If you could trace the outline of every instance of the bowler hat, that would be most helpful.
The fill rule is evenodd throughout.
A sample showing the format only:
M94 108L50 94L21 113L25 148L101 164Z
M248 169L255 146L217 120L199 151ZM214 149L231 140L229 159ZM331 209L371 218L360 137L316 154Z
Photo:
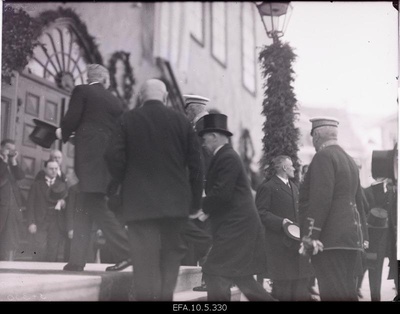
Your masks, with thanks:
M283 225L283 227L284 231L287 236L291 238L296 240L300 240L300 230L299 226L295 223L291 222L288 222Z
M375 207L370 210L367 221L368 227L377 228L387 228L388 226L388 214L386 210L382 208Z
M329 117L313 117L315 118L311 118L310 121L312 124L312 128L310 134L312 135L313 132L316 128L324 126L331 126L338 127L339 122L335 118Z
M59 180L55 180L54 184L50 186L50 187L47 191L49 200L55 202L66 197L67 196L68 188L66 183Z
M42 121L38 119L33 119L34 122L36 126L29 136L32 142L41 146L45 148L50 148L57 138L55 132L57 128L57 126L55 126L46 122Z
M383 151L374 150L372 153L372 160L371 169L373 179L382 178L389 178L397 181L397 142L392 150L381 150Z
M203 119L203 129L198 132L198 135L201 136L205 133L214 132L216 132L224 134L228 136L232 136L233 134L228 130L227 125L227 116L223 114L218 113L216 114L209 114L204 116Z

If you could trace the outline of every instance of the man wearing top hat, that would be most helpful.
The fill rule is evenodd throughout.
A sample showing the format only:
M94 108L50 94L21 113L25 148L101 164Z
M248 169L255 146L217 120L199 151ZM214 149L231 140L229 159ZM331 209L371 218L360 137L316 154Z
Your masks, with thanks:
M260 215L261 220L265 228L267 257L267 277L273 281L271 294L280 301L311 301L311 295L308 288L309 279L313 274L312 268L307 258L298 254L300 243L299 239L294 239L286 234L287 228L290 224L298 224L298 189L295 183L291 182L294 177L294 169L292 161L289 156L279 155L272 160L272 166L276 173L269 181L265 180L258 189L256 195L256 205Z
M249 301L271 301L276 300L253 278L255 274L264 273L266 269L265 237L263 228L254 201L249 180L240 157L228 142L232 134L227 127L227 116L223 114L209 114L204 117L203 129L198 133L203 139L203 144L213 156L210 163L206 177L205 193L206 195L203 199L203 213L209 215L212 237L212 247L203 265L202 270L207 287L207 296L209 301L230 301L231 295L230 287L232 283L236 284Z
M74 230L74 236L72 240L70 259L64 270L71 271L82 271L86 263L86 257L93 221L102 230L108 243L113 249L113 254L119 262L105 269L109 271L116 271L121 270L131 265L128 240L126 230L116 218L113 212L107 207L106 198L107 188L111 180L104 158L104 153L111 135L115 129L119 118L123 112L122 106L119 100L107 89L109 85L109 73L106 68L98 64L88 64L87 69L88 84L76 86L73 90L68 109L61 122L61 127L56 130L57 137L65 143L75 131L75 153L74 168L79 181L80 190L82 194L83 206L89 213L85 222L81 224L79 230Z
M300 188L299 203L299 211L302 240L299 252L305 255L311 256L311 261L315 271L318 283L321 301L358 301L356 286L356 267L367 238L365 221L362 214L363 208L363 202L358 168L353 158L347 154L339 144L337 139L339 122L335 118L325 117L311 118L312 125L311 134L316 153L313 158Z
M66 183L57 179L57 175L59 168L58 162L51 160L47 160L44 165L44 175L36 179L31 186L28 197L27 208L28 229L32 236L34 254L33 258L38 261L57 262L58 248L62 237L62 233L65 232L65 226L63 218L64 215L63 210L65 206L65 201L68 189Z

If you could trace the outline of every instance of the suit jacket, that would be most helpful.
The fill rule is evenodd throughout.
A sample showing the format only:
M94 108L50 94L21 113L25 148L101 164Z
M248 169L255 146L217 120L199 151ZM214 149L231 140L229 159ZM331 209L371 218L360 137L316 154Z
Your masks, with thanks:
M111 178L104 160L104 153L111 135L116 128L118 119L123 112L122 106L117 98L100 84L94 84L92 85L81 85L74 88L69 105L68 110L61 123L63 141L66 142L72 133L75 132L75 171L80 183L81 192L95 192L106 193L107 187Z
M27 215L28 225L33 224L39 225L39 224L43 223L48 215L56 215L59 224L60 230L65 231L65 225L64 214L63 209L59 211L54 209L58 201L50 199L49 195L49 191L50 187L46 183L45 177L38 177L32 184L28 195L27 210ZM60 184L66 185L57 175L56 180Z
M200 157L200 144L199 139L186 116L167 107L161 101L147 101L142 107L131 110L123 115L119 128L109 146L105 156L110 172L122 185L122 210L125 221L134 221L159 218L188 217L189 211L197 211L201 205L201 199L203 179L203 170Z
M14 166L8 165L0 158L0 231L1 233L7 221L7 218L10 210L17 210L20 216L21 221L22 219L22 213L19 211L22 205L22 197L19 188L17 184L17 180L22 180L25 176L23 171L18 165ZM16 206L20 208L11 208L12 206ZM12 197L16 201L10 201Z
M202 268L203 273L231 277L257 274L266 272L265 236L262 224L255 205L248 178L241 160L230 144L225 144L211 160L206 179L206 185L205 189L206 195L203 200L203 211L209 215L212 237L212 247Z
M302 256L298 253L300 241L289 238L285 233L282 224L284 218L287 218L294 222L298 223L298 187L292 182L290 188L280 179L276 175L268 181L264 181L257 190L256 197L256 205L262 222L265 228L267 257L267 270L268 278L278 280L293 280L308 277L312 275L312 270L311 265L308 261L308 258Z
M362 231L364 222L362 220L363 202L358 168L352 157L351 157L338 145L332 145L324 148L315 154L310 164L308 171L305 176L304 181L300 187L299 208L301 231L301 235L308 235L309 233L307 218L314 219L314 229L312 229L311 238L320 240L324 246L324 250L337 249L363 250L362 247L364 239L364 235Z

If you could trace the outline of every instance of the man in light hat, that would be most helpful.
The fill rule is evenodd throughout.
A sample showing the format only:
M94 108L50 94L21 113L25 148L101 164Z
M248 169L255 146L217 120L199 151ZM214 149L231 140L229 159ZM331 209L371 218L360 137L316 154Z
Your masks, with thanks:
M311 134L316 153L313 158L300 188L299 207L300 223L302 238L300 253L311 256L311 261L314 267L319 288L321 301L358 301L356 287L356 266L359 261L360 254L364 249L364 241L367 236L365 223L362 219L363 203L358 167L353 158L346 153L339 145L337 139L339 122L335 118L325 117L318 117L310 120L312 124Z
M149 79L141 87L139 98L142 105L124 114L119 127L107 150L105 157L110 171L116 180L122 182L122 205L123 219L127 222L134 270L134 300L139 301L172 301L182 259L187 251L182 239L182 229L187 223L189 215L200 209L203 180L203 171L200 156L200 142L191 124L185 115L165 106L168 95L165 83L156 79Z
M227 127L227 116L223 114L209 114L204 117L204 125L199 134L203 139L203 144L213 156L207 172L205 190L206 195L203 199L203 212L209 216L212 236L212 245L202 269L207 287L207 295L208 301L231 301L231 284L235 283L249 301L275 301L261 284L255 280L254 275L266 272L265 237L263 227L254 202L249 180L240 157L228 142L232 134Z
M191 218L184 228L183 231L183 235L188 247L188 252L182 262L182 265L197 266L197 262L201 266L205 259L211 245L211 234L209 222L206 215L195 215L190 217ZM197 133L203 129L203 117L208 114L206 106L209 99L205 97L196 95L183 95L185 102L185 112L192 124L194 129ZM206 148L202 146L201 153L201 158L205 172L208 166L211 157ZM206 291L207 288L203 277L200 285L193 288L194 291Z
M75 131L75 150L74 169L79 180L79 185L82 196L82 205L89 214L85 215L86 219L74 230L69 261L63 270L70 271L83 271L86 261L86 256L88 249L93 221L102 230L107 242L113 249L113 253L118 263L105 269L109 271L119 271L131 265L128 239L125 228L117 219L114 214L107 206L106 199L107 189L111 179L104 158L104 153L112 133L116 128L118 119L123 112L122 106L118 98L108 91L109 81L109 72L104 66L97 64L88 64L87 69L88 84L76 86L73 90L67 111L61 122L61 127L56 130L56 136L66 142Z

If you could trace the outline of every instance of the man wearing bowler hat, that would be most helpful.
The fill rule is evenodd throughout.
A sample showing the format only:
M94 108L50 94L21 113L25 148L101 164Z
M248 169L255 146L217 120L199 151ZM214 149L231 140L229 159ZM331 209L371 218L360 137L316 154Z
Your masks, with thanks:
M76 86L73 91L67 112L61 122L61 127L56 130L56 135L65 143L75 131L75 159L74 168L79 181L80 190L82 194L83 207L88 211L85 222L79 225L79 230L74 230L69 261L63 270L72 271L82 271L86 263L86 255L90 239L90 234L93 222L102 230L108 243L113 249L113 253L118 263L107 268L108 272L121 270L131 265L128 240L125 228L117 219L112 211L107 207L106 198L107 188L111 180L104 158L104 153L111 135L117 126L117 122L123 111L120 101L107 89L109 85L109 74L106 68L98 64L88 64L87 69L88 84Z
M260 215L261 220L265 228L267 257L267 277L272 280L272 295L280 301L311 301L311 295L308 288L309 278L313 275L312 268L307 258L298 254L300 243L300 238L294 239L286 234L287 227L294 224L297 226L298 222L298 189L295 183L291 182L294 177L294 169L292 161L289 156L279 155L272 160L272 166L275 171L275 175L269 180L265 180L258 189L256 195L256 205Z
M236 284L249 301L275 301L263 287L253 276L259 273L264 273L266 269L265 237L263 228L254 201L247 175L240 157L228 142L232 134L227 127L227 116L223 114L209 114L204 117L203 129L198 133L203 139L203 144L213 156L210 163L206 177L205 193L206 195L203 199L203 213L209 215L212 237L212 247L202 268L207 288L208 301L230 301L231 295L230 287L232 283Z
M339 144L337 139L339 122L335 119L330 117L317 117L310 120L312 124L311 134L313 143L316 151L300 189L299 202L299 211L302 240L299 252L304 255L311 256L311 261L315 271L320 293L321 301L358 301L356 286L356 267L364 247L367 235L365 221L362 214L363 208L363 202L358 168L353 158L347 154Z

